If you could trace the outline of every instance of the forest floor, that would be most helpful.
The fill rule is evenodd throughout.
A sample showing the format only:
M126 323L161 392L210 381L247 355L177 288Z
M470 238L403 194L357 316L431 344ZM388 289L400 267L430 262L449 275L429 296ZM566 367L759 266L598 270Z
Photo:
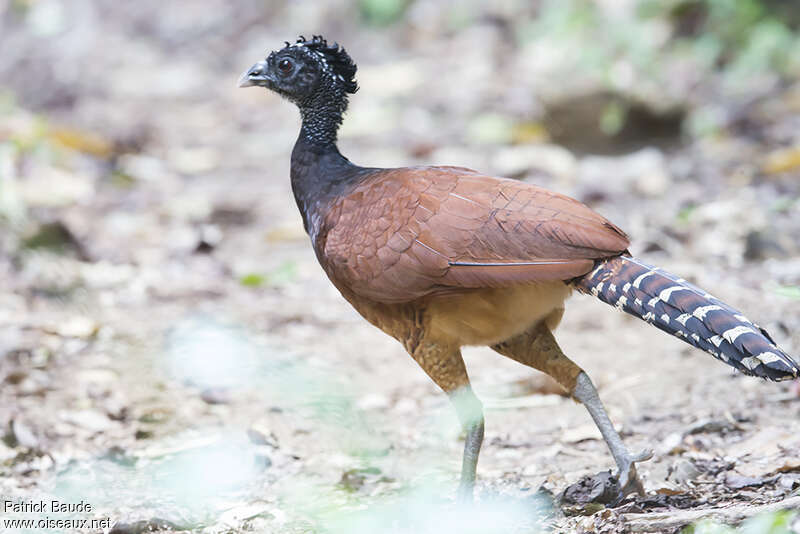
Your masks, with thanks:
M289 153L299 125L295 108L273 95L234 87L239 73L291 35L280 27L301 27L293 17L245 20L248 3L212 2L225 16L189 18L171 3L158 20L109 2L75 2L84 33L64 35L61 45L8 28L7 87L15 97L0 104L0 207L5 223L0 229L0 494L19 503L54 499L92 504L75 518L110 518L124 533L159 526L196 532L540 532L671 532L707 516L733 523L781 501L800 509L800 393L797 382L769 383L737 374L717 360L587 296L572 296L557 336L565 352L587 370L630 449L654 448L655 457L639 467L648 494L610 509L560 506L558 494L584 476L612 468L613 461L586 411L540 374L481 347L463 351L474 387L487 412L475 507L454 505L463 439L448 401L396 342L363 321L333 289L312 254L288 182ZM508 52L489 23L437 43L420 40L400 51L392 48L404 35L357 34L345 42L359 64L360 92L354 96L339 148L352 160L365 165L457 164L536 183L585 201L631 234L633 254L678 274L747 313L790 354L800 355L800 181L798 177L800 84L777 84L766 97L736 107L723 135L686 138L597 157L550 142L534 118L504 130L521 92L504 93L494 78L455 54L479 58ZM36 74L54 83L29 88ZM23 511L0 519L35 517ZM445 91L438 76L450 71Z

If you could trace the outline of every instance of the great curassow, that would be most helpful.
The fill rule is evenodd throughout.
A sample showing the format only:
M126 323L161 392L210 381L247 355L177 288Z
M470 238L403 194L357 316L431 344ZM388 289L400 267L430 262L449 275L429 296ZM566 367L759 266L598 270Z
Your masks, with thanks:
M650 458L652 452L629 453L612 424L588 375L562 352L552 334L561 319L566 299L575 288L644 320L748 374L775 380L798 378L798 365L774 343L768 334L741 313L684 280L632 257L627 250L630 241L624 232L580 202L524 182L487 176L463 167L427 166L390 169L360 167L347 160L336 147L337 133L351 93L356 93L356 66L344 49L318 36L287 45L251 67L239 79L239 87L264 86L299 106L303 124L291 157L291 185L318 260L333 284L364 318L399 341L433 381L449 395L466 432L459 496L467 501L472 498L478 456L484 433L482 405L472 391L460 350L465 345L485 345L510 358L550 375L588 410L606 442L618 468L618 499L634 491L643 492L634 463Z

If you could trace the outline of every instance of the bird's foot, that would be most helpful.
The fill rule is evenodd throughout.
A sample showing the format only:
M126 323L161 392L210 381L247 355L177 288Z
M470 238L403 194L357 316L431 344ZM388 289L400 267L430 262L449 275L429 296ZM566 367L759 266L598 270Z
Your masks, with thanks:
M616 504L632 493L636 493L641 496L645 494L643 485L637 474L636 467L636 463L646 461L653 457L653 450L647 449L635 454L626 453L621 461L617 462L619 470L616 476L619 486L619 493L616 500L611 504Z
M635 492L640 495L644 495L644 489L636 471L635 463L650 459L653 454L649 449L634 455L626 452L621 456L622 460L618 463L619 471L613 476L609 470L593 475L588 475L566 488L561 497L562 502L568 505L577 505L582 508L592 503L602 504L611 507L616 506L628 495Z

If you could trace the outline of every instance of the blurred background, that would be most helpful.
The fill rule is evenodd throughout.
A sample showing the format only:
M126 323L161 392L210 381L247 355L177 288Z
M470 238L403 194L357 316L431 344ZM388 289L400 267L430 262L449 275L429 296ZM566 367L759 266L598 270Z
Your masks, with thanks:
M312 253L288 185L289 155L300 125L296 108L263 90L235 88L240 73L288 40L319 33L344 45L357 63L359 86L340 134L340 150L355 163L372 166L454 164L538 184L580 199L630 233L633 253L685 277L734 305L764 326L789 353L800 354L800 17L794 0L504 0L496 2L423 0L223 1L0 0L0 493L22 500L49 496L92 503L95 512L77 517L111 517L125 533L150 525L196 531L376 532L390 523L397 532L491 532L537 532L547 524L572 525L545 496L613 464L587 415L540 375L481 348L464 351L476 389L487 405L487 436L479 468L482 507L459 512L449 508L460 464L459 428L445 399L398 344L362 321L329 284ZM688 507L742 498L768 503L796 492L800 479L786 459L800 454L800 405L795 384L769 384L741 377L711 358L591 299L575 297L558 332L563 348L589 371L632 449L656 444L657 458L642 467L649 491L681 496ZM736 485L736 476L762 479L756 489ZM675 507L666 497L649 506Z

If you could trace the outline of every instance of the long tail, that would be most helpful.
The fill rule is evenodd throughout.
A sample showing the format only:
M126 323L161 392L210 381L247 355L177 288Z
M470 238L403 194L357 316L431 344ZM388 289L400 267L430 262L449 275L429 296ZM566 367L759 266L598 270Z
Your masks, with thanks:
M698 348L707 352L744 373L777 381L799 377L798 364L778 347L767 332L749 320L740 312L682 279L630 256L619 256L600 262L592 272L572 282L580 292L594 295L604 302L642 319Z

